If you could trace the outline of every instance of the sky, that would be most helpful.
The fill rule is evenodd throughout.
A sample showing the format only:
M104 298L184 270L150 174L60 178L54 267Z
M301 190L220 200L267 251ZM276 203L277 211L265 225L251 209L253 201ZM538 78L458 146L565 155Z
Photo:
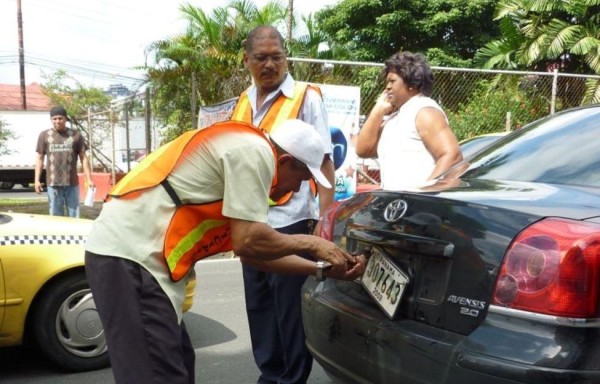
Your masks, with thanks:
M144 64L146 47L152 42L170 37L185 30L186 22L182 19L179 7L181 0L20 0L23 24L23 42L25 61L25 84L45 82L43 73L50 74L62 68L84 85L105 88L112 84L122 84L128 87L134 87L141 74L131 68ZM18 0L0 0L0 84L20 84L19 65ZM307 15L340 0L301 0L294 2L295 12ZM230 0L187 0L186 2L199 7L208 13L216 7L228 4ZM264 6L268 0L253 0L258 7ZM287 7L287 0L280 0L283 5Z

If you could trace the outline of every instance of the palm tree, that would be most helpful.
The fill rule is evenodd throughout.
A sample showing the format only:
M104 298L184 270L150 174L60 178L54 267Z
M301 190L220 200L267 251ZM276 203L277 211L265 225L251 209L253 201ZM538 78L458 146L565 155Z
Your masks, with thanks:
M250 30L257 25L264 24L274 25L284 22L287 10L277 1L272 1L259 9L251 0L232 0L227 6L214 8L209 15L201 9L188 3L180 6L181 15L188 23L185 33L152 43L146 50L147 60L148 82L154 90L158 105L154 109L167 121L167 125L171 127L167 139L172 138L188 128L194 127L196 106L194 100L197 95L200 105L210 105L237 96L251 82L242 64L243 42Z
M543 70L558 69L571 72L600 74L600 4L600 0L579 0L563 1L541 0L512 0L499 3L494 18L499 21L503 38L490 42L477 53L475 59L485 68L499 67L504 68L517 68ZM587 84L586 96L582 102L600 102L600 89L597 81L592 81Z
M155 41L146 49L147 63L146 67L147 73L147 80L155 94L156 100L165 100L155 105L154 110L158 115L164 117L169 126L176 127L169 136L177 136L189 128L194 127L195 115L194 111L197 98L195 86L195 73L199 72L201 67L201 61L197 52L194 48L194 37L189 34L182 34L166 40ZM189 113L170 114L173 109L186 109ZM153 61L151 65L147 65L149 60Z

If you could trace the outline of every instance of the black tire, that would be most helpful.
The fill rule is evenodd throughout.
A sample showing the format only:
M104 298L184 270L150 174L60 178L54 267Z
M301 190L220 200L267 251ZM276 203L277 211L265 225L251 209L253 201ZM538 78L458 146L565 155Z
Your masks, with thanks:
M109 366L109 359L103 330L84 272L79 272L63 276L46 288L37 301L31 317L30 330L34 340L42 354L49 360L62 369L77 372L100 369Z
M0 189L7 190L9 190L13 188L15 184L14 182L10 181L2 181L4 182L0 182Z

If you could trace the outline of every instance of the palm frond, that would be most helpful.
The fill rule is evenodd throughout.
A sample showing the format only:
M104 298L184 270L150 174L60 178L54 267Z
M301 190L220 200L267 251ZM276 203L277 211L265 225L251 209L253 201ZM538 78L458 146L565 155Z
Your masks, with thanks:
M506 40L515 46L519 45L523 39L523 35L522 35L520 30L516 24L512 20L505 18L499 21L499 27L502 37Z
M516 19L520 19L524 14L528 6L529 0L506 0L504 1L500 1L497 6L494 13L494 20L499 20L503 18Z
M550 13L558 11L564 11L569 2L569 1L544 0L531 0L529 6L529 11L539 13Z
M600 103L600 80L594 79L590 79L586 81L586 89L584 97L582 101L582 105L585 104Z
M589 53L585 55L585 61L588 66L597 74L600 74L600 47L599 49L597 45L596 47L588 52Z
M520 51L521 62L528 66L544 58L543 54L546 37L545 35L541 35L525 44Z
M244 24L250 23L256 16L258 12L256 5L252 1L248 0L232 0L226 7L227 9L234 10L235 14L234 16L236 20Z
M547 56L550 58L555 58L559 56L569 49L573 43L579 39L582 31L580 26L574 25L561 20L554 19L549 23L545 33L549 40L549 44L547 50Z
M594 50L598 50L600 46L600 40L594 37L587 36L577 41L571 48L571 53L578 55L586 55L590 52Z
M497 68L515 68L516 64L514 60L514 56L516 51L515 46L506 40L498 40L489 43L477 52L475 56L475 61L479 63L484 69Z
M254 25L275 25L280 22L285 22L286 17L287 13L287 7L283 5L280 1L271 0L266 5L259 9L253 21Z

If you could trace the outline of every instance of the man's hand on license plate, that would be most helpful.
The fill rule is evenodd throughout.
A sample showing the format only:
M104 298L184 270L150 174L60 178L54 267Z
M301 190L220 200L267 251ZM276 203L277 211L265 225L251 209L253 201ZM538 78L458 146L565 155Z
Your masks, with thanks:
M366 257L363 255L355 255L353 260L347 260L344 268L326 268L324 271L324 276L343 280L354 280L362 276L365 270L366 264Z

